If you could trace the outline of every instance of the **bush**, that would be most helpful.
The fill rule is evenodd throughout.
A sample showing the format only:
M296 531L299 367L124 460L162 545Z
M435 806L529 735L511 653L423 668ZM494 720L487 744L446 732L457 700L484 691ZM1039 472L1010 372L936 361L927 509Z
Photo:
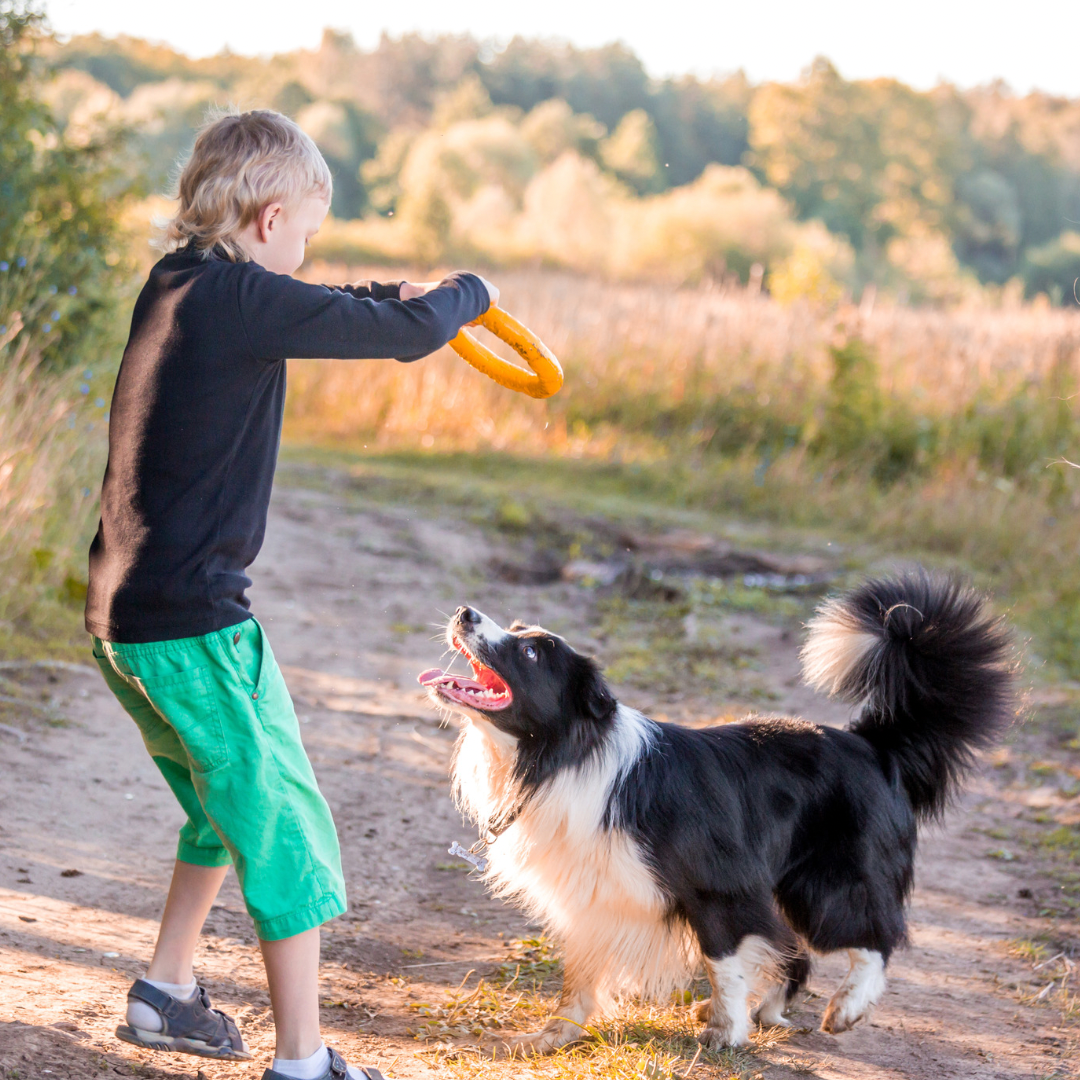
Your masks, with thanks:
M733 275L745 283L755 262L767 269L790 254L800 227L794 224L789 207L775 191L764 189L745 168L710 165L695 183L625 205L621 250L622 276L659 276L687 283ZM613 268L618 275L618 263Z
M43 31L42 14L21 4L0 2L0 315L20 311L22 324L35 333L42 365L52 369L99 363L104 336L108 340L117 286L122 279L123 245L116 222L116 200L130 187L112 163L113 144L99 143L75 146L62 138L45 104L36 96L38 68L33 50ZM13 340L0 360L9 364L19 343Z
M125 320L119 315L127 267L116 222L124 190L108 144L77 146L63 139L39 95L37 47L45 32L41 13L26 5L0 2L0 581L0 648L25 648L29 638L58 634L72 638L85 588L85 558L105 453L104 387L120 347Z
M1027 250L1021 272L1025 282L1025 291L1028 296L1034 296L1040 293L1047 295L1053 303L1058 304L1077 297L1077 283L1080 278L1080 233L1068 231L1049 243Z

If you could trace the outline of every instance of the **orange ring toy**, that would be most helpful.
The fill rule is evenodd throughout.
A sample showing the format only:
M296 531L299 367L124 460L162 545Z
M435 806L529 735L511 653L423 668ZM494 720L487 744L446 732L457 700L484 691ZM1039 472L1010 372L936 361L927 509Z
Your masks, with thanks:
M538 337L502 309L492 305L478 322L500 339L506 342L523 358L533 371L527 371L506 361L482 344L464 328L449 344L465 361L504 387L540 399L550 397L560 389L564 380L563 371L557 359Z

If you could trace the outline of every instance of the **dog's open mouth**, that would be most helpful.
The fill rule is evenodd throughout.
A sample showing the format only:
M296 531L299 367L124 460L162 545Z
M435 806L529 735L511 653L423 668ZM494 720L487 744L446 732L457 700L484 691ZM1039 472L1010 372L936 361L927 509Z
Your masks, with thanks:
M498 711L506 708L512 703L512 693L509 687L497 673L477 660L460 641L455 638L453 644L468 661L472 670L472 678L445 672L438 668L426 670L418 676L418 682L430 689L434 689L442 698L482 711Z

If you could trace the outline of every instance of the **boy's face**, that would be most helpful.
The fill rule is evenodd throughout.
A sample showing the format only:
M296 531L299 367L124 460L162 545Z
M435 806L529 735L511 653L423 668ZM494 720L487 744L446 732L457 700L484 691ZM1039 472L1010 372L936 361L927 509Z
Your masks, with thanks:
M269 271L289 275L295 272L303 262L308 241L317 233L329 210L329 202L322 194L312 194L291 208L275 203L264 207L257 218L246 230L243 238L245 247L253 259Z

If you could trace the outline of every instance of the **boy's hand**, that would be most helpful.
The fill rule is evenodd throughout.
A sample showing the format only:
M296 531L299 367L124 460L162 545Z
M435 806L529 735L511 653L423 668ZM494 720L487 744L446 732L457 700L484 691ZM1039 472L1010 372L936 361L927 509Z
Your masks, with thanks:
M401 301L406 301L423 295L439 286L442 282L415 283L401 282L399 289L399 297ZM486 279L477 274L487 289L489 297L489 306L494 307L498 305L500 297L500 290ZM468 325L478 325L477 320Z
M487 289L489 295L490 307L494 307L498 306L500 295L500 290L485 278L478 274L474 276L478 276Z
M423 295L439 286L440 282L414 283L404 281L400 284L399 295L400 301L406 301Z

